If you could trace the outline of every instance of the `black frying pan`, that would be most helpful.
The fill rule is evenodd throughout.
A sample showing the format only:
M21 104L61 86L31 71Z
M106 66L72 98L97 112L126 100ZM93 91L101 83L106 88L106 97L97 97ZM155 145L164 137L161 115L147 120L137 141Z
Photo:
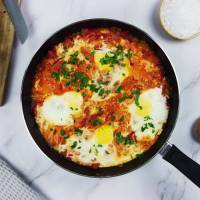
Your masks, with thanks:
M179 91L175 73L171 63L163 51L154 41L149 35L135 26L118 21L109 19L90 19L88 20L80 21L67 26L56 33L52 36L41 46L32 59L26 72L23 80L21 97L24 116L27 126L33 138L42 151L51 159L61 167L77 174L93 177L110 177L124 174L134 170L146 163L151 159L159 152L160 152L164 159L169 162L177 168L191 180L200 187L200 166L191 159L185 155L173 145L168 144L167 141L175 125L178 113L179 101ZM36 67L47 53L52 47L65 39L70 34L78 32L83 28L106 27L111 27L113 26L117 27L130 32L134 36L142 40L146 41L155 52L160 59L162 64L164 67L164 72L169 82L172 89L172 95L170 99L170 107L168 119L163 131L154 145L140 157L122 165L113 167L94 169L89 167L81 166L63 157L49 146L41 134L34 118L31 108L31 90L34 76L36 71Z

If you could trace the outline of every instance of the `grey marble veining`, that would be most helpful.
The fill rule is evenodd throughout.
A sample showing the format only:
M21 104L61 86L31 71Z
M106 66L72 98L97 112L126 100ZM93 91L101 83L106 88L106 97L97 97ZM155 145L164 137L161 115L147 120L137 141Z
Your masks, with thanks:
M21 84L23 75L33 55L45 40L56 31L66 25L81 19L102 17L118 19L136 25L149 33L166 52L173 64L177 74L179 81L181 97L180 110L178 121L171 137L170 142L176 145L184 152L195 160L200 164L200 144L193 139L191 131L194 121L200 117L200 103L199 99L200 93L200 37L189 41L178 41L171 38L162 30L159 23L158 16L159 0L56 0L23 0L21 7L29 28L29 38L22 46L17 39L15 42L12 59L7 101L6 105L0 108L0 151L3 156L13 164L19 172L25 176L29 184L38 190L50 199L57 200L64 200L68 199L81 200L115 199L118 200L125 199L130 200L134 199L145 200L181 200L200 199L200 190L176 169L165 161L158 155L150 162L141 168L128 174L119 177L106 179L95 179L78 176L64 170L60 168L44 155L34 142L28 132L23 119L20 98Z

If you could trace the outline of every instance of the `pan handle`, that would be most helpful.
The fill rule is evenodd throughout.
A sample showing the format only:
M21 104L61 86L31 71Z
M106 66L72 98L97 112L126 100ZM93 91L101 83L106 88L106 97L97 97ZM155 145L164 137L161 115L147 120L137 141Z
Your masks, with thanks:
M168 143L161 149L160 153L164 159L174 166L180 171L187 177L195 184L199 187L200 187L200 165L187 156L182 152L174 145Z

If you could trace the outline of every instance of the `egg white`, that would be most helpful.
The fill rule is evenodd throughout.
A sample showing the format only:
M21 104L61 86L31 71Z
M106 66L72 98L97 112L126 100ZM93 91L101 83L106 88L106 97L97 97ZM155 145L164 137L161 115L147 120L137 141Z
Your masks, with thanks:
M83 98L81 94L77 92L71 92L67 92L62 95L52 95L48 97L44 100L43 105L39 107L37 107L37 121L39 124L56 125L60 126L69 125L67 126L73 125L74 121L74 117L82 113L82 109L81 107L83 103Z
M153 140L156 134L160 134L162 132L163 124L166 123L168 115L167 101L165 96L162 93L162 88L154 88L143 92L140 96L140 99L143 99L144 103L146 100L148 106L142 108L147 110L145 111L138 111L139 109L134 102L130 105L129 106L129 111L131 114L131 119L130 124L132 129L135 133L137 140L142 140L143 137L148 136ZM148 126L148 128L142 131L142 127L144 127L147 123L153 124L154 128Z
M63 152L63 151L67 150L67 156L72 155L71 157L73 161L77 161L82 164L86 165L94 163L98 163L102 166L110 166L116 163L117 163L117 159L115 146L114 146L110 140L108 144L98 144L98 136L91 131L86 128L82 128L83 133L81 136L73 135L69 137L66 141L66 143L58 146L57 148L59 152ZM77 144L75 148L71 148L74 143L75 141Z

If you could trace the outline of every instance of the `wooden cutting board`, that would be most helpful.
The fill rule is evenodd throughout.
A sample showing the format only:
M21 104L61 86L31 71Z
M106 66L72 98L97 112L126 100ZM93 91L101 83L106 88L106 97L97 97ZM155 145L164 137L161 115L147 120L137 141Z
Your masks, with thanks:
M14 28L12 24L5 8L2 1L4 0L0 0L0 106L3 105L4 101L4 96L6 84L8 73L9 65L12 52L12 48L14 39Z

